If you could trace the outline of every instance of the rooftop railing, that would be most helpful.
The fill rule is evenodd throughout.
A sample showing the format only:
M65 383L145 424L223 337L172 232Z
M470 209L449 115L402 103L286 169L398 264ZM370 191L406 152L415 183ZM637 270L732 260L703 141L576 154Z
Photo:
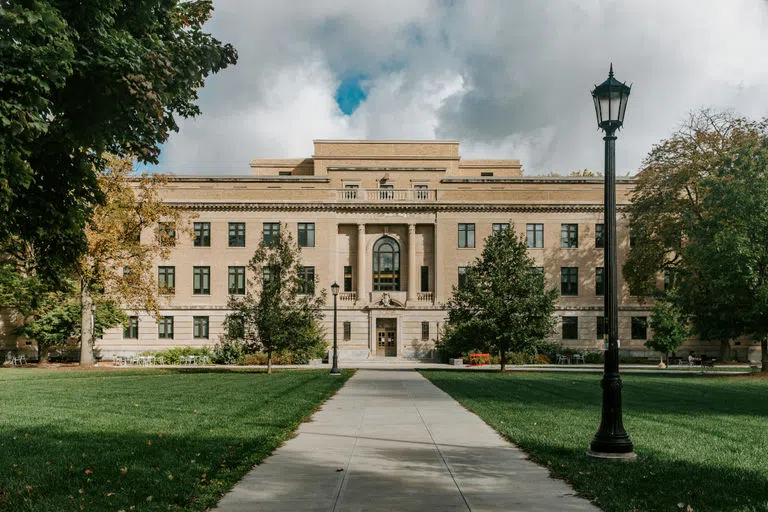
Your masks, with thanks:
M385 188L373 189L352 188L336 189L337 201L348 202L428 202L437 200L437 190L433 189L389 189Z

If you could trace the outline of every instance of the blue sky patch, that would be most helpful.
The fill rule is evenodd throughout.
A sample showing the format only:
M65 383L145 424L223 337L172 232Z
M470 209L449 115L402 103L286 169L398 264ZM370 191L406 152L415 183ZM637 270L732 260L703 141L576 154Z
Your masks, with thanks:
M365 89L363 83L367 77L363 74L352 76L343 79L336 92L335 99L341 110L345 115L351 115L366 98L367 94Z

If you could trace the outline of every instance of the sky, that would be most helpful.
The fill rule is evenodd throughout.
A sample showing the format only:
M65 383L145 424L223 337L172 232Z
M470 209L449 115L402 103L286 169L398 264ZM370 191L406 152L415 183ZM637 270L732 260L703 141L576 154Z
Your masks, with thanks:
M179 121L180 129L163 145L160 164L147 170L180 174L231 175L251 173L247 162L254 158L310 158L314 139L459 139L462 158L520 158L527 176L585 169L602 171L603 143L598 131L590 90L605 79L611 62L617 79L632 85L624 126L617 136L617 173L636 173L652 146L670 135L692 111L701 108L727 109L752 118L768 117L768 0L292 0L288 1L214 0L214 17L205 27L219 39L234 44L239 54L238 64L210 77L199 92L202 115Z

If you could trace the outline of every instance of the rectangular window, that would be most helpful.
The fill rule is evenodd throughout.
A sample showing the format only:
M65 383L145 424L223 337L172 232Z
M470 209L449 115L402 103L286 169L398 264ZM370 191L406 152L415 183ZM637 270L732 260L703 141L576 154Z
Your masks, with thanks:
M315 247L315 223L298 223L298 247Z
M158 338L163 339L173 339L174 335L174 316L164 316L160 318L158 325Z
M265 267L262 267L262 273L263 283L267 283L271 281L272 275L272 271L271 267L267 266L263 266Z
M161 294L168 295L173 295L175 292L175 266L158 266L158 286Z
M346 340L350 340L351 338L351 322L347 321L343 322L343 339Z
M562 316L562 339L567 340L578 340L578 317L574 316Z
M494 175L493 172L484 171L480 173L481 177L491 177Z
M561 295L566 296L574 296L578 295L578 267L561 267Z
M315 266L304 266L302 270L301 279L301 285L300 292L301 294L312 295L314 294L315 286Z
M604 273L604 267L596 267L595 278L595 285L596 283L595 292L596 296L602 296L605 294Z
M636 340L643 340L647 339L647 317L644 316L640 317L636 317L632 316L631 319L631 339Z
M344 189L343 194L344 199L357 199L357 195L359 187L359 185L352 185L348 184L344 185Z
M124 325L123 338L126 339L138 339L138 316L130 316Z
M352 266L344 266L344 287L343 292L352 292L353 283Z
M292 175L292 172L290 171L279 171L279 176L288 176Z
M532 224L526 224L527 246L529 248L543 248L543 224Z
M209 339L209 316L193 316L193 338L198 339Z
M464 286L466 282L466 275L467 267L458 267L458 287L460 288Z
M245 223L234 222L230 222L228 231L229 247L245 247L245 239L246 227Z
M596 339L603 339L605 335L605 321L604 316L597 316L596 319Z
M273 242L279 237L280 225L279 223L263 223L263 241L266 246L271 246Z
M561 248L578 248L578 224L561 224Z
M194 222L194 247L210 247L210 222Z
M394 198L394 185L388 184L390 185L379 184L379 199L388 199L390 200Z
M604 224L595 224L595 248L604 248L605 243L604 236Z
M210 295L210 266L195 266L193 269L193 295Z
M175 246L176 238L175 223L171 222L160 222L158 228L158 237L160 245L165 246Z
M416 200L425 200L429 198L428 185L421 184L417 184L412 187L416 190L415 194Z
M228 269L228 293L231 295L245 295L245 266L230 266Z
M428 321L422 321L421 324L421 339L424 340L428 340L430 335L429 333L430 329L430 326Z
M510 223L493 223L492 228L493 232L495 233L504 230L509 230L510 225L508 224Z
M458 248L475 248L475 223L458 223Z
M421 292L429 292L429 266L421 266L420 273L420 288Z
M664 291L670 290L674 286L675 282L675 271L672 269L664 269Z
M532 267L533 270L539 274L543 276L544 274L544 267Z

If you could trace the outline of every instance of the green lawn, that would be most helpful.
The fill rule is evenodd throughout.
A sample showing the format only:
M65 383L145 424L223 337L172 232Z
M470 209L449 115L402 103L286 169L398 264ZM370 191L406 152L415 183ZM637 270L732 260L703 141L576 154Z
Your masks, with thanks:
M342 378L329 376L327 370L282 372L271 375L252 371L118 370L106 371L58 371L1 369L0 380L0 510L26 510L45 511L90 510L98 511L203 510L211 506L251 467L280 445L310 413L340 387L352 372L345 372Z
M591 498L605 511L768 511L768 379L716 377L623 375L624 424L634 443L638 458L636 462L595 461L584 454L599 424L600 400L599 374L519 373L504 374L479 372L423 371L424 375L524 450L536 461L549 467L554 476L568 480L581 495Z

